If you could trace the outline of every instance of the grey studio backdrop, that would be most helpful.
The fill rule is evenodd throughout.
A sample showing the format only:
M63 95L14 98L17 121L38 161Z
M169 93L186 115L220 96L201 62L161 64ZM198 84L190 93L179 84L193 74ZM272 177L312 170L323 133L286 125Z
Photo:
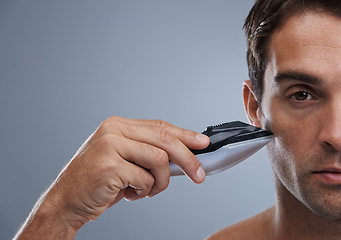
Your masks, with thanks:
M254 0L233 1L219 0L204 1L200 0L173 1L149 0L140 1L28 0L0 0L0 57L1 157L0 180L1 191L0 204L0 239L10 239L24 220L41 193L54 179L80 146L102 121L113 115L130 118L163 119L177 126L201 132L207 125L236 120L247 121L242 102L242 82L248 78L245 57L246 45L242 25ZM151 199L144 199L133 202L122 201L102 214L97 220L86 224L78 233L76 239L202 239L217 230L253 215L273 205L275 201L272 173L265 148L246 161L233 168L214 176L209 176L203 184L197 185L185 177L175 177L171 179L168 189Z

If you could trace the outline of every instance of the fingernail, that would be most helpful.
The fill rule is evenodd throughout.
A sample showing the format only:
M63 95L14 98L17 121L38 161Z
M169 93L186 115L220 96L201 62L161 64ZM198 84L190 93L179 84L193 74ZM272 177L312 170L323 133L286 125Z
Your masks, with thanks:
M135 189L136 194L139 196L143 195L142 194L142 190L140 189Z
M204 179L206 174L205 173L204 169L200 166L197 171L196 174L197 178L201 180Z

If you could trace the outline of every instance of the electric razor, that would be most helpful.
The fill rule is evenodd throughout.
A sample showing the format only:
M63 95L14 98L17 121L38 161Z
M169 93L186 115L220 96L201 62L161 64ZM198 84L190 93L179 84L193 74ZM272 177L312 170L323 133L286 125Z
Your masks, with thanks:
M273 135L272 133L251 125L239 121L235 121L207 127L203 134L207 135L210 139L210 143L207 148L200 150L191 150L198 159L206 173L206 175L212 175L223 171L230 168L246 159L263 147L271 140ZM184 175L184 174L180 167L170 161L170 172L171 176Z

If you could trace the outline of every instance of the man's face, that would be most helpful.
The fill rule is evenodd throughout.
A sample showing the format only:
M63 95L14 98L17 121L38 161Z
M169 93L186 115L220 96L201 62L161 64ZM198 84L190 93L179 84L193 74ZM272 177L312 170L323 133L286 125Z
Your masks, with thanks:
M269 47L269 61L265 72L263 97L261 108L262 113L259 118L263 127L270 127L274 134L275 138L268 146L269 154L274 170L277 184L284 187L302 203L318 215L330 219L341 219L341 18L332 15L311 12L306 14L292 17L287 20L284 26L273 34Z

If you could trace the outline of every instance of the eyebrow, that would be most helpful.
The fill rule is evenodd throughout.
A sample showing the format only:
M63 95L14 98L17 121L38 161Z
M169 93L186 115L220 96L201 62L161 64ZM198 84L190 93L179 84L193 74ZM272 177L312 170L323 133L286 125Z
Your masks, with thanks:
M279 83L285 80L299 81L305 83L318 86L322 86L323 85L323 81L318 77L316 76L303 73L299 72L291 71L283 71L285 72L280 72L275 75L274 79L276 83Z

